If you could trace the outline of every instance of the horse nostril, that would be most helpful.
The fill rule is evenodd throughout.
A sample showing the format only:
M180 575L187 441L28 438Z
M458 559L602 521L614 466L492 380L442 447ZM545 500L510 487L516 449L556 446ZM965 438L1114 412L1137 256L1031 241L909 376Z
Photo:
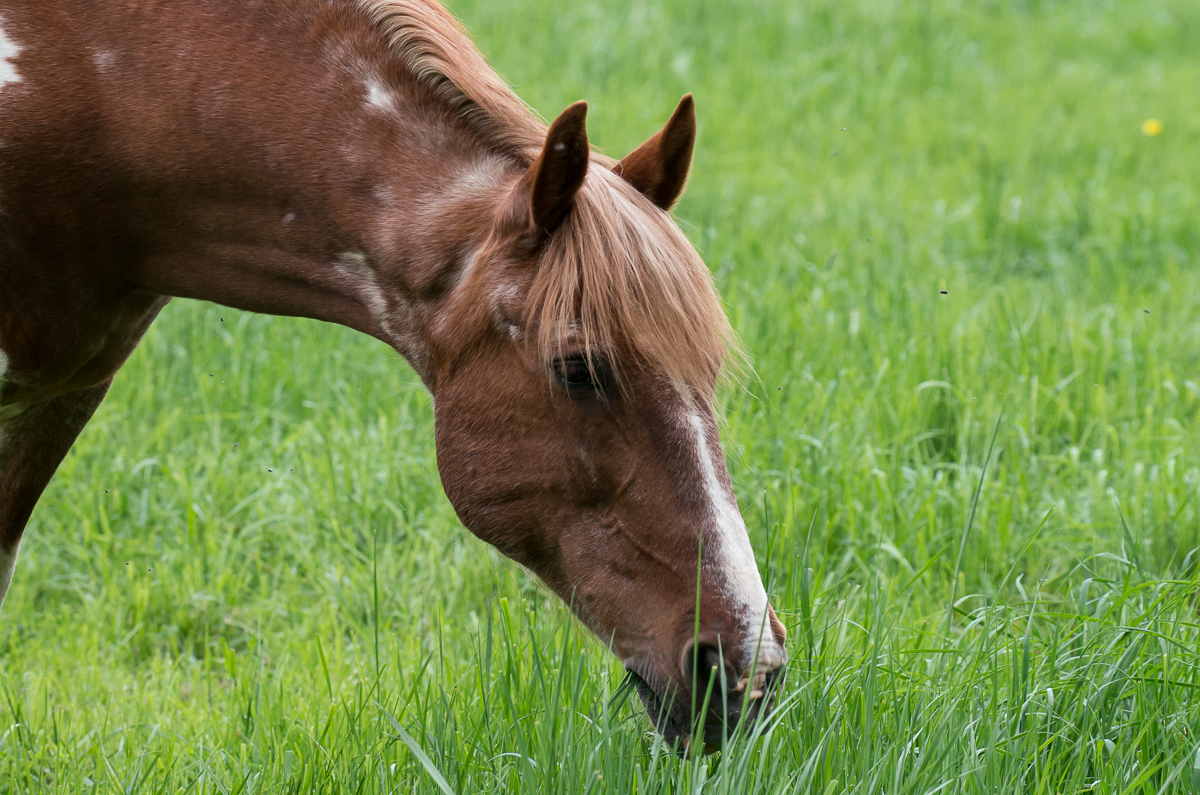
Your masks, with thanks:
M683 669L688 682L697 701L701 701L711 689L711 700L719 700L723 692L732 687L734 681L731 677L731 668L726 665L720 650L715 644L703 643L689 644L683 655Z

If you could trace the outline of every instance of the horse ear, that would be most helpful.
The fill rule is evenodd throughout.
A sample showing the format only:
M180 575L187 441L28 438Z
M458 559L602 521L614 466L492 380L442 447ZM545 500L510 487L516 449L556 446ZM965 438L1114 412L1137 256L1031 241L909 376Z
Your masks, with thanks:
M682 193L689 174L696 135L696 122L693 96L689 93L683 97L666 125L657 133L619 163L615 171L663 210L670 210Z
M533 225L546 234L552 234L562 222L572 207L575 195L584 181L588 168L590 151L586 130L587 102L581 101L573 104L561 113L550 126L543 151L529 169L522 181L522 187L529 191Z

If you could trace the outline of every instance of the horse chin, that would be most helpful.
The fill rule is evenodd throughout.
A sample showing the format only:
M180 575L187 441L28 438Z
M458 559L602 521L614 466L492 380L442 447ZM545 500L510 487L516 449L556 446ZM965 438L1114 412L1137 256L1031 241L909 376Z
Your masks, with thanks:
M701 739L698 743L690 731L675 718L675 710L655 691L652 686L635 671L629 669L628 673L655 729L669 746L683 757L692 757L712 754L720 749L720 745Z

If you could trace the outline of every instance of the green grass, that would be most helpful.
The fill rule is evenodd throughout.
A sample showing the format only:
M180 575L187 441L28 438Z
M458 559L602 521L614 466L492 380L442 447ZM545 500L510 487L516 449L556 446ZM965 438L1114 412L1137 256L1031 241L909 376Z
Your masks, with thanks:
M721 399L726 451L767 586L789 631L791 663L779 719L712 758L680 762L653 738L640 708L621 696L621 668L545 591L459 526L437 483L430 403L411 370L380 344L337 328L176 301L161 317L54 480L32 520L0 628L0 792L381 793L1129 793L1200 792L1200 231L1200 47L1200 6L1190 0L889 1L885 0L653 0L600 4L463 0L453 4L493 62L545 116L586 96L593 141L618 156L654 131L684 91L696 92L702 130L691 184L678 216L711 265L758 375ZM1140 133L1147 116L1164 120L1161 137Z

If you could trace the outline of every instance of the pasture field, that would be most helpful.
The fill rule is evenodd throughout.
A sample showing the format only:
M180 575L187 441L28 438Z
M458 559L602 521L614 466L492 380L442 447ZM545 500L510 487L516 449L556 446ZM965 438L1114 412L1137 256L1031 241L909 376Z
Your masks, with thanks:
M1049 793L1200 793L1200 5L1192 0L747 0L616 0L610 3L458 0L451 3L498 70L546 117L587 97L592 141L618 157L659 127L684 91L695 91L702 126L692 182L677 215L708 261L755 370L721 400L726 452L767 587L789 631L790 664L778 719L706 759L680 760L655 741L617 662L546 591L463 529L441 491L434 461L430 400L410 368L381 344L339 328L177 301L163 313L58 474L32 519L0 627L0 793Z

